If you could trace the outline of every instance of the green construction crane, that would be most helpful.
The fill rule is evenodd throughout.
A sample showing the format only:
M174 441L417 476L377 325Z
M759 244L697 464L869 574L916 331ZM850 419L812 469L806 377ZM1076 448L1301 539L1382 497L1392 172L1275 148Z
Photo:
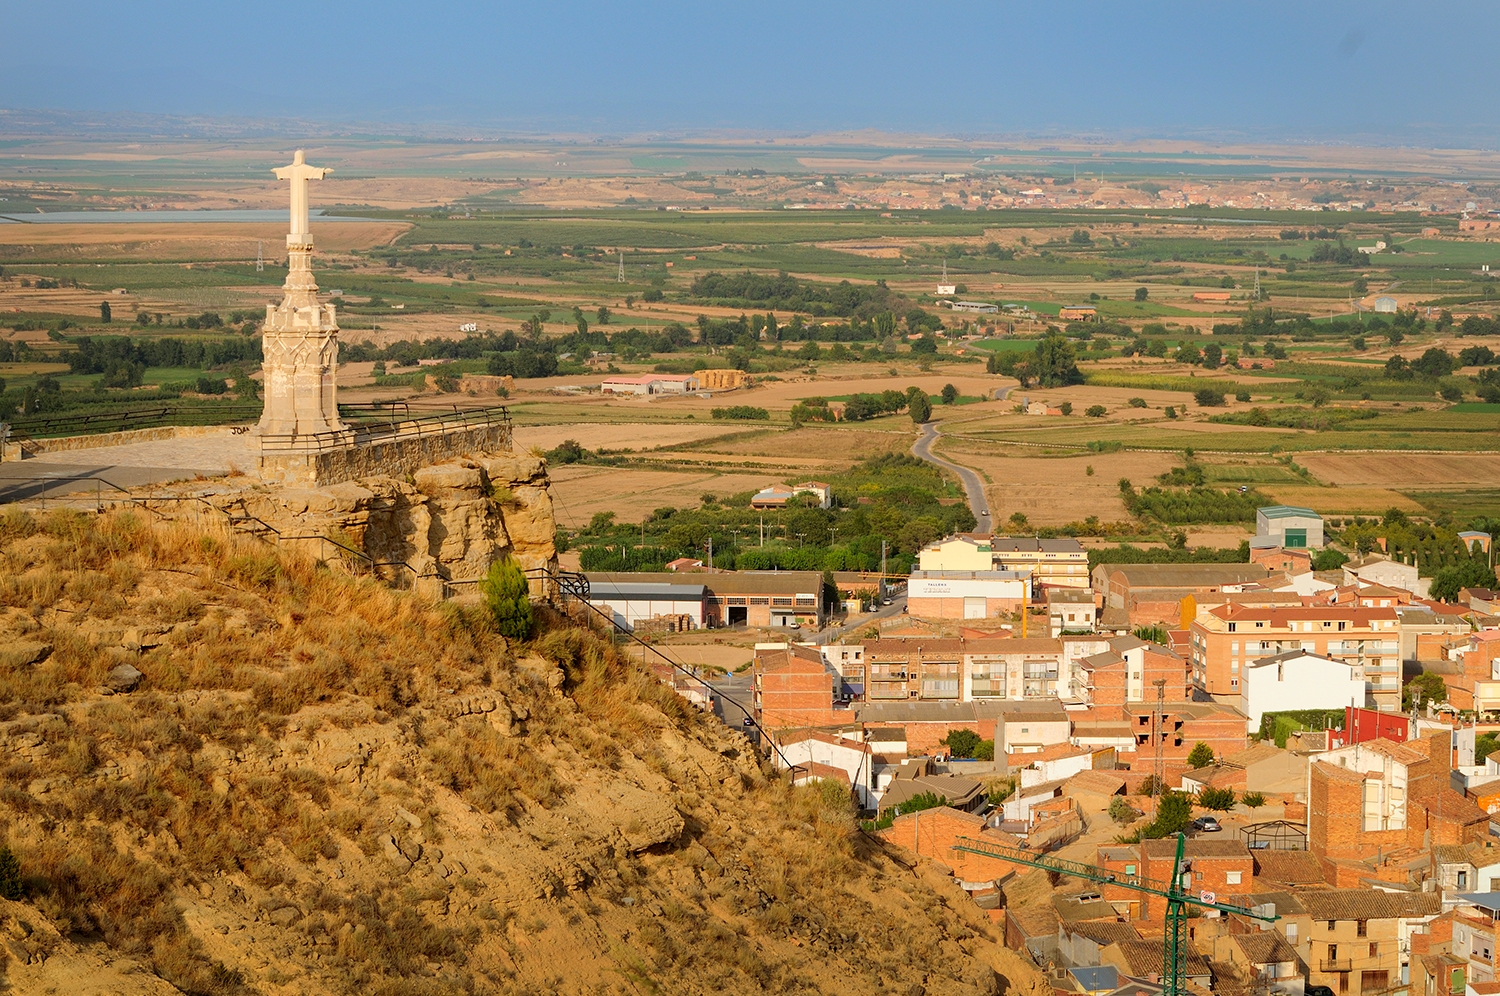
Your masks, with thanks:
M1047 856L1022 848L965 837L959 837L954 850L1006 860L1014 863L1158 896L1167 901L1165 924L1162 996L1185 996L1182 981L1185 971L1187 950L1186 933L1186 907L1190 905L1239 915L1266 922L1273 922L1280 917L1244 907L1191 896L1182 887L1185 836L1178 833L1172 878L1165 883L1122 873L1098 866Z

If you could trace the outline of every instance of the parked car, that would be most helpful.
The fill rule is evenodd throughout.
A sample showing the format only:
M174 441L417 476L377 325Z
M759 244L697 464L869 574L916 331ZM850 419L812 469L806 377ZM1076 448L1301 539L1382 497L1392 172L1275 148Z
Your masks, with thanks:
M1215 817L1208 816L1203 816L1194 820L1191 825L1192 829L1198 832L1219 832L1223 829Z

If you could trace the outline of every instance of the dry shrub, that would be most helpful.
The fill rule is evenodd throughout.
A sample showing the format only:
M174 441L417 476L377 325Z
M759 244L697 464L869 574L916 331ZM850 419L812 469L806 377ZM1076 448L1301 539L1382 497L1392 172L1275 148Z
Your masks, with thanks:
M29 842L15 849L26 872L27 888L38 906L64 932L98 932L113 949L149 958L156 973L185 991L209 994L230 994L242 991L242 979L207 957L185 926L180 912L171 899L171 881L164 872L113 848L103 827L64 839L54 837Z
M337 857L339 850L321 819L309 810L304 809L292 825L278 832L278 835L297 859L305 864L313 864L321 857L331 859Z
M169 595L154 597L143 602L139 608L143 614L160 622L173 624L197 619L204 613L204 607L201 592L189 589L181 589Z
M621 655L613 645L588 630L576 628L551 629L533 643L533 649L541 656L562 668L566 676L565 688L584 714L612 735L638 745L661 724L659 713L672 723L682 725L692 718L690 710L678 695L651 673Z
M8 546L15 541L28 538L38 531L38 523L28 511L8 507L0 516L0 546Z
M544 760L521 739L503 737L481 720L467 719L445 737L432 743L425 753L428 777L456 792L477 808L512 820L524 810L523 798L528 798L544 807L554 804L568 789Z
M63 595L68 579L67 574L50 565L35 567L20 573L11 572L0 581L0 604L24 609L36 616L56 603Z

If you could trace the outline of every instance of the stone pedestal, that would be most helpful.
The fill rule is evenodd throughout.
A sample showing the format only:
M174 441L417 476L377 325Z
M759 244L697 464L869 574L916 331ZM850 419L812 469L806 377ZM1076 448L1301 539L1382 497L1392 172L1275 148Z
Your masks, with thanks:
M286 294L280 306L268 306L263 332L264 409L259 428L263 436L302 436L341 431L336 402L337 326L334 305L318 303L316 285L311 269L311 239L307 237L304 245L293 246L288 237L289 272L284 287Z

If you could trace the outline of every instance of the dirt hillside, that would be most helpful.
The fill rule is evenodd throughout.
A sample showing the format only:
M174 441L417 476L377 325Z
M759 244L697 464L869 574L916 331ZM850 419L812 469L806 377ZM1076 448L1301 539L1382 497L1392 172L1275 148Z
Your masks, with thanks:
M0 516L0 835L20 860L21 901L0 904L0 969L11 992L372 994L521 993L1042 993L1040 974L999 945L993 927L950 880L857 833L843 793L789 789L764 774L742 736L696 714L665 686L595 636L552 619L529 645L512 645L493 632L482 605L436 604L258 546L125 513Z

